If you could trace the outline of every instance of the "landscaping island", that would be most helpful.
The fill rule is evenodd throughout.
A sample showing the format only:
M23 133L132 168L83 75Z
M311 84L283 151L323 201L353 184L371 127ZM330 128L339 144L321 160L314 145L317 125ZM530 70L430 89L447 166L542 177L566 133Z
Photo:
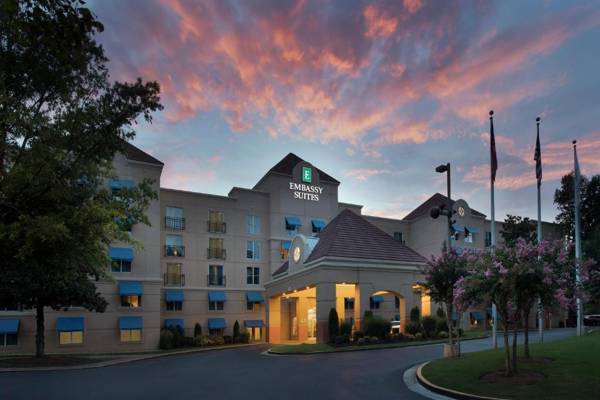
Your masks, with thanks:
M512 377L503 377L503 349L499 349L465 354L459 358L435 360L424 366L421 371L424 378L435 385L460 392L484 396L512 399L597 399L600 392L600 331L581 337L575 337L555 342L531 345L532 360L519 359L519 367L518 374Z

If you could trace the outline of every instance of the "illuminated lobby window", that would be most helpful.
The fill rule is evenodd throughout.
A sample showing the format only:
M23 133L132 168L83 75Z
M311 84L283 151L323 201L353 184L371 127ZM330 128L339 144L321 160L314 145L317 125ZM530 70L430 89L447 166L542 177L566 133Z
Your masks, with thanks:
M59 332L59 344L63 345L72 344L82 344L83 342L83 331L66 331L62 332Z
M121 296L121 305L122 307L135 308L141 307L141 296L137 295L124 295L126 296Z
M141 329L121 329L120 332L120 341L123 342L140 342L141 340Z

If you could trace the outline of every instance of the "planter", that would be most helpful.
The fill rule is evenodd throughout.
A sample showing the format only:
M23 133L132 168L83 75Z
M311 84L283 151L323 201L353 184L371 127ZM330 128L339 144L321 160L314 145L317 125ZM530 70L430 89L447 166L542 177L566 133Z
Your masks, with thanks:
M443 353L445 358L452 357L458 354L458 349L459 351L458 345L456 344L451 345L447 343L445 343L443 349L444 352Z

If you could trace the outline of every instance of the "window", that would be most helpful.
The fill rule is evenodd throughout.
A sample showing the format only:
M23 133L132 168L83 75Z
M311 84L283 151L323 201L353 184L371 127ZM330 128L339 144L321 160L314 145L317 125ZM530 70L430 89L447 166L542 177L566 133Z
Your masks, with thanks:
M61 331L63 332L59 332L59 344L63 345L74 344L82 344L83 342L83 331Z
M111 264L111 268L112 272L131 272L131 261L125 260L112 260Z
M209 215L208 224L207 222L209 232L218 233L226 233L226 225L224 221L224 212L220 211L214 211L210 210Z
M0 347L15 346L18 344L18 334L16 333L0 333Z
M403 242L403 233L401 232L394 232L394 240L396 240L400 242Z
M490 247L492 244L491 232L485 232L485 247Z
M209 267L208 282L208 286L225 286L225 278L223 274L223 266L217 265L210 265Z
M261 227L260 224L260 217L259 217L255 215L247 215L247 233L250 234L260 234Z
M370 309L379 309L380 307L380 303L379 301L375 301L371 296L370 301Z
M395 296L395 309L399 309L400 307L400 300L398 296Z
M465 234L464 242L467 243L473 243L473 233L469 232Z
M209 301L209 310L223 310L224 306L224 302L222 301Z
M291 241L287 240L283 241L281 241L281 250L280 248L281 259L284 260L288 259L289 255L289 250L291 246Z
M141 307L141 296L139 295L123 295L125 296L121 296L121 306L124 307L133 308L137 308Z
M169 234L165 236L165 256L184 257L185 255L185 248L183 244L183 236L179 235L169 235Z
M254 311L254 305L257 303L248 301L246 302L247 306L247 311Z
M169 311L181 311L182 309L182 302L180 301L167 301L166 304L166 310Z
M182 273L182 264L178 263L167 263L167 271L164 277L164 284L167 286L183 286L184 281L184 277Z
M166 207L165 218L165 228L173 230L185 230L185 220L183 216L183 209L176 207Z
M247 249L246 258L256 260L260 259L260 242L256 240L251 240L247 241Z
M226 259L226 252L224 248L224 240L221 238L209 238L209 247L207 253L207 258L212 259Z
M140 342L141 340L141 329L121 329L120 332L120 341L123 342Z
M345 297L344 300L344 310L351 311L349 310L354 310L354 306L355 300L353 297Z
M258 267L247 267L247 284L252 285L259 285L260 283L260 268Z

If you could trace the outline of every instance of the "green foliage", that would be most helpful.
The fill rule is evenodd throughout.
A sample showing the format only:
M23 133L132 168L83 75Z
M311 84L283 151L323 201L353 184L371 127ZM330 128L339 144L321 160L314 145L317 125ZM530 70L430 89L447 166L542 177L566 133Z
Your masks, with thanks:
M412 335L416 335L416 334L421 332L422 331L422 327L420 323L415 321L409 321L406 326L406 332Z
M159 348L167 350L173 348L173 341L174 337L172 332L170 330L164 329L160 331L159 342Z
M383 339L390 333L391 327L391 323L387 319L377 316L373 316L365 320L364 325L364 332L366 336L377 337Z
M443 309L444 308L439 307L436 312L436 316L441 319L445 319L446 317L446 315Z
M438 320L434 317L430 316L427 316L423 317L421 322L423 327L424 332L427 337L434 337L436 332L436 328Z
M416 306L410 310L410 321L417 322L421 321L420 320L420 309Z
M447 335L448 329L448 325L445 316L442 318L439 318L436 323L436 332L446 332Z
M250 335L249 333L244 331L239 334L239 343L244 343L246 344L250 342Z
M0 92L0 255L3 264L0 279L0 298L37 310L36 356L44 353L44 309L81 306L91 311L103 312L108 304L98 292L93 279L111 280L107 273L107 245L113 241L131 242L129 235L121 230L124 224L149 223L144 212L156 195L147 180L113 198L105 183L112 177L112 161L116 153L124 151L125 141L134 138L133 123L142 118L151 122L151 112L162 109L159 100L159 87L156 82L110 83L103 48L95 42L94 35L104 29L89 10L77 2L68 0L38 1L19 0L0 3L0 58L2 62Z
M236 320L233 327L233 336L234 338L238 338L240 335L240 326L238 321Z
M350 335L352 331L352 325L350 322L346 321L342 321L340 325L340 335Z
M194 337L196 337L202 335L202 329L200 324L198 323L197 322L194 326Z
M366 310L363 315L363 319L365 320L369 318L373 317L373 312L370 310Z
M335 308L331 308L329 313L328 320L328 327L329 341L332 342L336 336L338 336L340 332L339 331L339 320L337 312Z
M516 216L508 214L503 223L503 230L500 232L505 244L508 246L514 246L519 238L521 238L528 242L532 243L537 241L536 223L527 217Z

